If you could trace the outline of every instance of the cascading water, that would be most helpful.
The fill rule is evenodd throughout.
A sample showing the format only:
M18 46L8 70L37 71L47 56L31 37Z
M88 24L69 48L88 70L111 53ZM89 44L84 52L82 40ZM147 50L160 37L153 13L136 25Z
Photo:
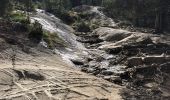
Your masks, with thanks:
M48 31L52 33L56 33L59 37L60 38L65 42L66 42L67 48L66 46L65 50L54 49L54 52L61 55L65 61L66 61L70 64L72 64L72 61L71 63L70 59L77 58L78 53L82 54L81 53L86 55L85 51L84 53L85 48L82 44L77 41L76 40L77 36L74 35L74 30L69 26L65 24L59 19L52 14L48 13L43 10L39 9L35 10L37 11L36 15L34 15L30 17L32 23L33 22L38 21L42 26L44 30ZM43 43L44 45L44 42Z
M74 30L69 26L63 23L62 22L62 21L53 15L49 13L47 13L43 10L38 9L35 11L37 11L36 15L32 16L31 19L32 22L36 20L37 21L42 25L43 29L52 33L56 33L59 37L67 43L70 48L73 48L84 49L84 46L80 43L76 41L76 39L77 37L73 34Z
M85 67L88 69L91 68L95 74L97 70L98 70L102 71L99 73L101 76L102 72L103 74L112 72L117 73L122 69L111 65L112 59L116 59L114 55L107 54L105 51L97 49L86 49L83 45L83 44L76 41L77 40L77 36L73 34L74 30L69 26L65 24L59 19L53 15L44 11L44 10L37 9L37 14L31 17L31 20L34 21L36 20L37 21L42 25L43 29L48 31L52 33L56 33L59 37L67 43L68 47L69 48L65 48L65 50L55 49L54 50L56 53L61 55L63 59L64 60L69 64L73 66L74 66L78 63L79 64L81 63L82 65L76 65L79 66L82 68L86 65L89 67ZM103 12L99 11L99 7L89 7L91 8L88 12L95 13L98 19L101 23L105 23L105 21L108 25L109 26L114 26L116 25L114 21L103 14ZM89 35L89 33L85 33L88 35ZM88 60L91 59L93 60ZM94 68L93 66L94 64Z

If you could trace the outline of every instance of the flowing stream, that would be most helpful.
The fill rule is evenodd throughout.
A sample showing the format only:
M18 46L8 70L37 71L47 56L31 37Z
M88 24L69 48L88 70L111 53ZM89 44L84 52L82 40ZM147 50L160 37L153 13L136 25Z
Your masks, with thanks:
M35 20L39 22L42 25L43 29L52 33L55 33L63 40L68 44L68 47L64 50L54 49L54 52L61 55L63 59L64 60L68 62L71 65L80 67L81 69L84 68L88 71L85 72L92 73L96 73L102 76L103 75L109 75L111 78L114 73L119 73L123 72L121 68L125 66L119 67L121 66L114 66L110 63L115 59L116 59L116 56L108 54L105 51L97 49L86 49L84 46L84 44L77 41L77 36L73 34L74 32L74 30L69 26L65 24L59 19L53 15L44 11L44 10L37 9L37 14L31 17L31 21L34 22ZM115 26L115 22L110 18L106 17L103 13L98 10L98 7L95 7L91 9L91 12L93 12L97 14L97 16L99 16L101 21L105 21L106 18L109 23L110 23L109 26Z
M35 20L39 22L42 25L43 29L52 33L56 33L59 37L67 43L70 48L73 48L84 49L84 46L80 43L76 41L76 37L77 38L73 33L74 33L74 30L69 26L65 24L59 19L53 15L49 13L47 13L43 10L37 9L37 14L31 17L31 21L34 22Z

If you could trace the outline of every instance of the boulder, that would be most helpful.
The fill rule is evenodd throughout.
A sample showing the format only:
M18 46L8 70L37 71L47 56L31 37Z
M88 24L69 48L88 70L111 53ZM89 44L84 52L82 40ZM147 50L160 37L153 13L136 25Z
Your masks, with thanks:
M105 27L101 27L97 29L92 32L94 33L100 36L99 37L99 38L105 41L116 41L114 42L119 41L131 35L131 34L133 34L128 31L124 30L116 29Z
M127 61L129 67L138 66L144 64L143 61L144 60L140 57L132 57L131 59L130 57Z
M152 63L160 64L168 62L170 62L170 57L158 56L149 56L145 57L143 61L144 61L145 64L154 64Z

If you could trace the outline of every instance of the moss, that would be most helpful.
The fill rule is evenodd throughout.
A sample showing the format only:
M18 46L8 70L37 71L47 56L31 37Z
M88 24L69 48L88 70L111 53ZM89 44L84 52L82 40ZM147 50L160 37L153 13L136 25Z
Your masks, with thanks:
M47 42L48 45L50 49L52 49L56 47L66 47L67 46L65 42L63 42L65 41L61 39L57 34L58 33L52 33L45 31L43 33L43 38L45 42Z

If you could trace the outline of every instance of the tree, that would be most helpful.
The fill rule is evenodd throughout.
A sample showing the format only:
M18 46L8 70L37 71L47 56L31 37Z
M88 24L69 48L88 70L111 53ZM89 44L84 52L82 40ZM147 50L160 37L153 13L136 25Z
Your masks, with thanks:
M157 33L161 33L165 30L166 24L167 19L166 21L166 19L168 11L168 7L170 4L169 0L159 0L157 10L155 24L155 32Z
M70 1L72 5L72 7L75 7L81 5L81 0L70 0Z
M11 0L0 0L0 16L3 17L8 15L12 8L10 1Z

